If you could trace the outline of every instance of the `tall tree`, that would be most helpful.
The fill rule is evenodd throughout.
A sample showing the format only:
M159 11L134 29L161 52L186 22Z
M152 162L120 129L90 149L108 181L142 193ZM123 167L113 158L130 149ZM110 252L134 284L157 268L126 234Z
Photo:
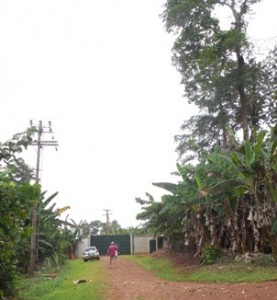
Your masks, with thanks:
M167 0L163 14L163 18L167 31L177 35L173 48L173 62L181 74L186 96L190 102L198 106L200 110L199 114L183 124L182 129L189 131L176 137L179 144L178 152L186 151L189 136L200 142L200 146L208 148L216 144L224 147L228 147L228 132L225 127L230 127L237 130L241 129L245 140L249 139L249 133L253 126L258 126L265 121L265 108L264 104L265 96L259 89L260 85L259 80L267 76L251 52L252 47L247 36L247 18L253 7L259 0ZM217 11L221 8L228 10L232 19L227 30L225 29L217 16Z

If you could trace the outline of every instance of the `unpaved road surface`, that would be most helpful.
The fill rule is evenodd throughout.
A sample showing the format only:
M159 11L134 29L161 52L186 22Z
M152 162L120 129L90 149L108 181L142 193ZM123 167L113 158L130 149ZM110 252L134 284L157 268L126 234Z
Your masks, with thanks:
M237 284L215 284L179 282L166 281L155 277L153 273L145 270L141 267L128 260L123 257L118 257L116 264L110 269L108 266L108 257L101 257L101 263L107 271L107 274L110 280L111 287L106 300L180 300L184 299L195 300L203 299L208 300L227 300L231 299L238 300L242 299L261 300L277 300L277 282L272 281L270 282L250 284L243 283Z

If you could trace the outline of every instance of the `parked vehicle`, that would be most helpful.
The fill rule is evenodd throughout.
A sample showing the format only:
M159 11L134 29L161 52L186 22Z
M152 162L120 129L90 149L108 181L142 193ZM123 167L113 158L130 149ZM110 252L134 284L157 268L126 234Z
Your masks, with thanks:
M94 246L89 246L91 247L86 247L84 250L83 254L83 258L84 262L89 261L87 260L95 259L99 260L100 258L100 257L98 249Z

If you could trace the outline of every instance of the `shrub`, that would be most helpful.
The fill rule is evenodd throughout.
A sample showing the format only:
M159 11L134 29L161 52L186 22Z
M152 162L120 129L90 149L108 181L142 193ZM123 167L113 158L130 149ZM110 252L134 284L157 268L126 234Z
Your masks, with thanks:
M213 264L219 259L221 252L220 248L217 247L212 245L205 245L202 251L202 260L204 264Z

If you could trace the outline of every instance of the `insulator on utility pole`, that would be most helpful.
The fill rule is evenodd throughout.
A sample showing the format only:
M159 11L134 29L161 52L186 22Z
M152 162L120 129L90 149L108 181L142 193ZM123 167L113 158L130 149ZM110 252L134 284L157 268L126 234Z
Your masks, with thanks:
M33 141L32 145L37 146L37 153L36 172L36 183L39 183L40 179L40 175L41 155L41 150L42 150L44 146L54 146L57 152L57 150L58 142L54 139L53 135L51 135L52 139L50 140L43 139L43 135L46 134L52 134L53 132L51 127L52 125L51 121L49 121L47 126L43 126L41 119L38 124L39 125L35 126L37 130L37 140ZM31 120L30 123L32 127L33 122Z

